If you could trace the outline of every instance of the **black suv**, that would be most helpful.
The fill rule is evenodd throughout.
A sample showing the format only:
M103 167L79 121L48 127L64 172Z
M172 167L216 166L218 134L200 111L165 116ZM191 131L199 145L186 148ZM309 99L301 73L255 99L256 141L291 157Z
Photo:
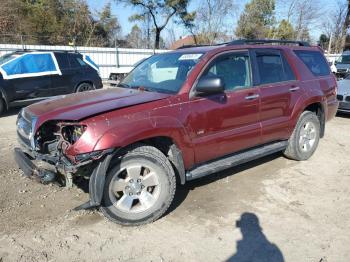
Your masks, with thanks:
M26 105L48 97L102 88L102 81L99 75L99 68L89 57L76 52L60 51L17 51L0 57L0 115L10 107Z

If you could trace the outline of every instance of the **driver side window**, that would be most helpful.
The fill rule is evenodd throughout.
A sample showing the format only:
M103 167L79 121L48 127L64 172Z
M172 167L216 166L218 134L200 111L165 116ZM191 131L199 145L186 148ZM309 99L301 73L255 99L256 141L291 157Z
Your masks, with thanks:
M206 76L209 77L220 77L223 81L225 90L232 90L251 87L252 85L251 81L250 64L248 52L241 52L237 53L234 53L222 55L215 59L211 64L205 71L202 77Z

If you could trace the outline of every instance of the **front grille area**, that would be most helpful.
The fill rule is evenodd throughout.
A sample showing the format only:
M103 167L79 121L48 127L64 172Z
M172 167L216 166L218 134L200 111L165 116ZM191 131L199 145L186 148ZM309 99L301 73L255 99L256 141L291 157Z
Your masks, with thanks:
M337 69L337 72L340 73L346 73L347 71L347 69Z
M337 100L339 101L343 101L343 96L341 95L337 95Z

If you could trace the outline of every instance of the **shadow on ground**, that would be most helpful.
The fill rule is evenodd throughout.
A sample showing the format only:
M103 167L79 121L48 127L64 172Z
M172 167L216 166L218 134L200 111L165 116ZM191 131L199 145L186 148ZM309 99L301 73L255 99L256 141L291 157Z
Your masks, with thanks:
M229 176L232 176L241 172L255 167L274 160L280 157L282 157L282 153L277 153L270 155L250 162L216 173L212 174L212 175L188 182L184 185L178 185L176 191L174 199L171 205L166 214L170 214L172 212L185 200L187 196L190 191L195 189L195 188L204 186L216 181L223 179Z
M242 235L242 239L237 242L236 253L230 257L227 261L231 262L284 262L284 258L282 253L278 246L270 242L264 234L262 229L260 226L258 217L254 213L250 213L246 212L241 215L240 220L236 221L236 227L240 229Z
M344 113L338 112L336 115L336 117L346 118L350 119L350 113Z
M2 114L1 117L7 117L11 116L16 115L19 113L22 108L23 107L17 107L15 108L11 108L7 111Z

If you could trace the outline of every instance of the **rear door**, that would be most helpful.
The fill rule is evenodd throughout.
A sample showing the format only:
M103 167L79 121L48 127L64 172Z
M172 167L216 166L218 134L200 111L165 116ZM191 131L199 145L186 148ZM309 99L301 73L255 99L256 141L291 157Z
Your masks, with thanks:
M52 77L52 81L53 89L55 93L55 95L68 94L74 92L74 87L75 89L74 82L75 75L76 73L74 68L73 70L70 66L69 57L71 55L65 52L58 52L54 54L56 58L61 71L62 75L53 75Z
M225 92L221 94L211 95L204 97L195 97L190 101L191 111L189 122L191 127L192 141L194 145L196 162L199 163L214 159L240 150L255 146L260 143L259 102L259 88L253 87L252 81L250 59L248 51L236 51L222 54L218 56L209 64L200 77L209 76L217 76L222 78L225 84Z
M262 130L262 143L266 143L278 140L288 139L290 135L290 128L289 121L293 108L297 101L302 96L303 92L299 85L299 81L297 80L293 71L287 60L285 55L282 50L266 49L257 49L253 51L254 55L254 61L257 74L257 84L260 88L261 103L260 108L260 118Z

